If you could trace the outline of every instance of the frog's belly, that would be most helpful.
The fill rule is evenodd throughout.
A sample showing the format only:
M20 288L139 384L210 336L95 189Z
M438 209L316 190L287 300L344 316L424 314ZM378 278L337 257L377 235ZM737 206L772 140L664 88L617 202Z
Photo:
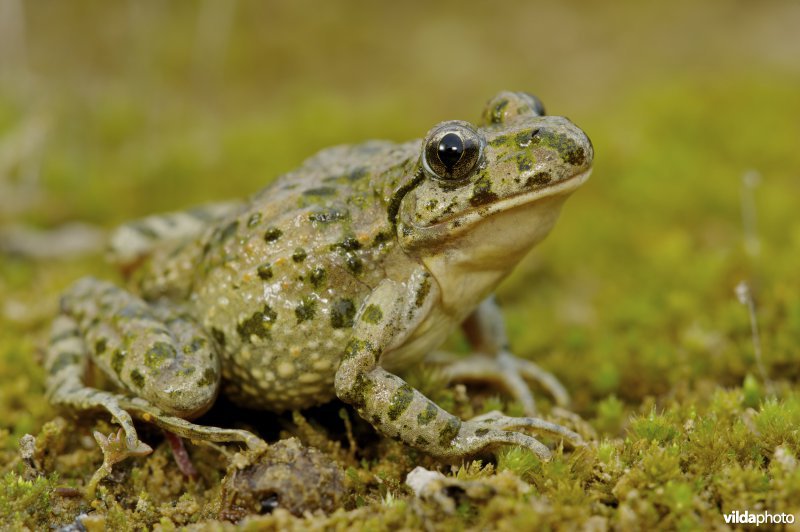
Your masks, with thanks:
M332 329L326 337L311 337L293 333L264 345L242 345L237 355L225 354L222 359L223 377L223 393L233 401L245 407L279 412L292 409L301 409L328 402L335 397L334 376L351 331L347 329Z
M301 409L329 402L335 397L334 379L343 353L352 333L352 328L330 328L306 322L277 332L264 340L252 336L250 341L238 344L238 349L225 352L222 357L223 393L236 403L246 407L279 412L294 409ZM422 362L426 355L441 345L456 323L453 318L435 309L398 345L382 355L379 364L390 372L401 372Z

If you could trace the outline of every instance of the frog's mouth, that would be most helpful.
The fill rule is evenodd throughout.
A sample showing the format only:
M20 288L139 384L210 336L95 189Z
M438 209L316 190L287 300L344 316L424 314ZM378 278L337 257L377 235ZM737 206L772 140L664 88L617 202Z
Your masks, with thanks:
M561 196L565 198L577 189L589 179L592 168L585 171L550 184L545 185L530 191L521 192L479 207L474 208L441 220L438 224L452 224L457 221L467 226L472 222L485 218L497 213L509 211L521 207L534 204L546 198Z
M513 254L513 249L526 250L545 237L555 224L561 205L568 196L589 179L591 172L591 168L565 179L528 191L522 192L442 218L431 224L414 223L413 216L401 214L398 235L402 246L406 251L464 247L470 244L456 242L463 238L474 240L489 239Z
M526 206L530 206L548 198L558 198L563 200L587 181L590 176L592 169L590 168L582 172L548 185L541 186L532 190L522 192L456 213L440 218L434 223L421 225L413 222L412 217L404 217L403 224L412 227L419 240L435 239L444 232L451 236L467 230L482 220L498 213L507 212Z

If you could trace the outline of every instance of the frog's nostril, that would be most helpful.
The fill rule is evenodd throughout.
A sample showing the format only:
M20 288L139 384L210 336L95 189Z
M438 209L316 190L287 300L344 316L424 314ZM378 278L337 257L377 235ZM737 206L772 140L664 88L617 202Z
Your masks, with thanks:
M539 128L534 128L531 133L531 137L535 137L540 132Z

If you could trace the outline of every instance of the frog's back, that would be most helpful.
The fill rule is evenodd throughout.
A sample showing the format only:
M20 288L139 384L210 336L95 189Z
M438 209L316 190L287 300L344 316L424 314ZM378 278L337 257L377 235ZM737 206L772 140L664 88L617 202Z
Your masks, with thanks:
M386 276L381 262L395 250L396 239L386 212L393 192L406 178L418 149L415 143L400 145L383 142L371 142L363 145L337 147L323 151L254 196L243 210L208 231L202 242L204 253L193 282L191 301L193 311L220 346L227 394L235 400L253 406L273 410L300 408L328 401L333 397L333 378L350 333L356 311L372 289Z

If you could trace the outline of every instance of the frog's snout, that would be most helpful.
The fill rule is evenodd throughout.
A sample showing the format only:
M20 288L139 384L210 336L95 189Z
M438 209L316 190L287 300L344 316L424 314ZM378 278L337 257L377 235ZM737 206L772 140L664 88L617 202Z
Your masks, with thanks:
M528 126L528 132L519 134L520 147L527 147L533 152L552 151L567 165L572 169L568 172L573 175L584 172L592 166L594 152L592 144L586 133L565 117L546 116L531 120Z
M591 167L593 161L594 153L593 145L590 139L586 133L572 122L565 118L564 119L569 131L568 135L571 135L576 145L582 148L584 152L584 158L582 165L587 169Z

